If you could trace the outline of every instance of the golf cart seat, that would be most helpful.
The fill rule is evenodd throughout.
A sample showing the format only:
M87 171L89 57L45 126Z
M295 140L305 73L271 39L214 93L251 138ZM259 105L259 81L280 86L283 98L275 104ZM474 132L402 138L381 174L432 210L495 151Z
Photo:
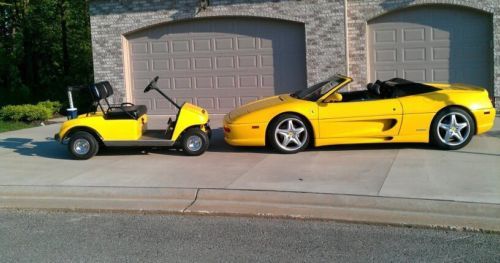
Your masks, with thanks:
M109 109L106 113L106 119L137 119L147 113L147 109L145 105L133 105L129 106L126 106L125 109L119 108L113 108Z
M102 82L96 83L93 85L91 85L91 93L93 97L95 103L97 103L103 112L106 119L138 119L143 115L147 113L147 107L144 105L135 105L129 102L118 104L110 104L107 98L114 94L111 84L107 80ZM106 111L104 109L99 101L104 100L108 107Z

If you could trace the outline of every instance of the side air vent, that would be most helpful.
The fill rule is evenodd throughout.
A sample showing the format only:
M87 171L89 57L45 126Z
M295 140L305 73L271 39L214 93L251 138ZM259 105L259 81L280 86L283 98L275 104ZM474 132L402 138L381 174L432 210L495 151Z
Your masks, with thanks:
M384 124L383 131L387 131L395 127L397 123L397 120L395 119L386 119L388 120L384 120Z

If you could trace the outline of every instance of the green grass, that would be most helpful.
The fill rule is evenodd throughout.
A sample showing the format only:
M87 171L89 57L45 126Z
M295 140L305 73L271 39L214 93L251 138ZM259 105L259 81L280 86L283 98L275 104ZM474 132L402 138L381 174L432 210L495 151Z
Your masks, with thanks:
M4 121L0 120L0 133L10 131L22 129L33 127L35 125L22 122L20 122Z

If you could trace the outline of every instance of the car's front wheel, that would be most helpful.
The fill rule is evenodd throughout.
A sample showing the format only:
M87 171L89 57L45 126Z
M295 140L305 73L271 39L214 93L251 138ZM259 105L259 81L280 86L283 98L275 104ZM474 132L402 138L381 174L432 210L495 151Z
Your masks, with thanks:
M69 151L75 159L80 160L84 160L89 159L97 154L99 148L99 144L95 137L91 134L87 132L83 131L78 131L72 135L69 141L68 146Z
M442 149L451 150L459 149L467 145L470 141L475 131L475 123L469 113L459 108L447 108L437 114L434 119L431 128L431 143Z
M292 114L285 114L280 116L271 123L270 128L268 134L268 141L273 148L278 151L282 153L296 153L303 150L308 146L310 139L310 135L309 130L304 120L300 117L296 115Z

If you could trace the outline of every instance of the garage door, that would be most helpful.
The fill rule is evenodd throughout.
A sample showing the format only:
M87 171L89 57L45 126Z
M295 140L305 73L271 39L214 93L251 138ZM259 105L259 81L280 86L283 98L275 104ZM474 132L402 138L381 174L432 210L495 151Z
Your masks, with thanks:
M395 77L403 77L414 81L441 82L459 82L479 85L492 90L492 35L491 16L475 10L456 7L432 5L406 9L385 15L369 22L370 81L377 79L383 80Z
M136 104L146 104L151 114L171 114L176 111L167 101L154 92L144 94L143 90L151 78L157 75L160 76L159 87L179 103L186 101L197 104L207 109L211 114L226 113L238 106L263 97L292 91L306 87L305 47L304 28L303 24L266 19L240 18L229 18L201 19L160 25L128 36L133 99Z

